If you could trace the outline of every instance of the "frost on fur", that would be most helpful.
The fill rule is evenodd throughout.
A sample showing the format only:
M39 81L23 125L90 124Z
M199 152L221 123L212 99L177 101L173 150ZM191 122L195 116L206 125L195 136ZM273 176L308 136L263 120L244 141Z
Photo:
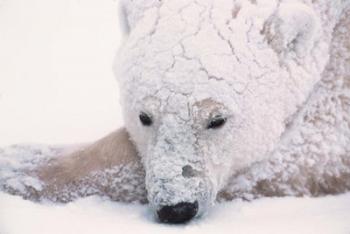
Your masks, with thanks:
M339 93L326 85L325 81L332 74L332 84L347 79L349 62L345 60L332 64L340 49L348 53L346 42L334 29L342 27L342 32L349 36L349 29L344 21L349 1L263 1L180 1L170 0L144 11L143 16L132 29L120 53L116 68L121 89L121 95L126 127L142 159L146 174L146 185L149 201L154 208L186 202L199 202L201 212L212 204L218 193L220 198L253 197L264 195L318 195L349 190L349 149L348 86L340 86ZM206 129L207 124L218 116L228 119L221 129ZM153 126L142 126L139 120L140 113L145 113L153 119ZM185 167L197 172L189 178L182 176ZM333 75L340 62L345 69L341 74Z
M39 201L46 200L57 202L68 202L80 197L95 195L105 196L115 201L131 202L135 201L142 202L146 202L146 194L144 184L144 171L133 147L128 140L128 135L124 129L120 129L103 138L92 145L86 146L63 146L57 147L35 146L13 146L5 148L0 151L0 189L15 195L20 195L27 199Z

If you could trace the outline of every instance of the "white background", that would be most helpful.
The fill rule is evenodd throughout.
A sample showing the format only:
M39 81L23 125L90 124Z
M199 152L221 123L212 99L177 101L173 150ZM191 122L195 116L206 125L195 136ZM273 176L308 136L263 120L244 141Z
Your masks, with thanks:
M118 16L118 1L109 0L0 0L0 145L29 142L54 144L65 143L77 143L91 141L101 137L121 125L121 117L119 104L117 83L113 76L112 67L113 60L121 41L121 34Z

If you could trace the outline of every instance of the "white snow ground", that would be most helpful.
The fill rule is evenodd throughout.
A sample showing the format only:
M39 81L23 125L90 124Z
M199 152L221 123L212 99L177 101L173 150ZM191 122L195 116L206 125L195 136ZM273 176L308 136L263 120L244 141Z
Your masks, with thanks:
M350 233L350 194L333 197L317 198L287 198L261 199L254 202L243 202L239 201L221 204L211 210L209 214L186 225L168 225L156 223L147 206L139 205L121 204L104 200L94 197L83 199L66 205L44 204L37 204L22 200L21 198L0 194L0 199L2 203L0 218L1 234L15 233L56 234L76 234L80 233L89 234L101 233L105 234L132 233L150 233L154 234L163 233L228 233L232 234L245 233L260 234L264 233L271 234L285 234L289 233L302 234Z
M121 40L117 12L117 2L112 0L0 0L0 146L28 142L52 144L87 142L100 137L122 124L118 99L117 87L112 72L112 60ZM176 233L180 231L186 233L313 233L350 234L350 193L342 195L319 198L269 198L248 202L237 201L219 204L205 216L186 225L175 226L156 223L147 206L134 204L121 204L95 197L83 199L64 205L35 203L0 192L0 234L39 233L49 234L56 233Z

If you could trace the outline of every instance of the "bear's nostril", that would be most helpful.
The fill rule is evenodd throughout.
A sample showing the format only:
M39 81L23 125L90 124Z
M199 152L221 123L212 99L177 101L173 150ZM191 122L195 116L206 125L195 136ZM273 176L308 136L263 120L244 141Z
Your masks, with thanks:
M161 222L166 223L171 223L175 224L184 223L190 220L197 214L198 208L198 203L197 201L193 203L183 202L179 203L173 206L164 206L160 209L157 212L158 217Z
M197 173L191 166L187 165L183 167L182 170L182 176L186 178L189 178L194 177L198 174Z

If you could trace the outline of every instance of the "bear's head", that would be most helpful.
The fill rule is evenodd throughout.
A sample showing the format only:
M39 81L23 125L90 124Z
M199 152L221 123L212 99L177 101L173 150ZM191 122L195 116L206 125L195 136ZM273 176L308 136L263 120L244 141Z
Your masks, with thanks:
M327 43L321 40L321 29L318 15L311 7L295 1L291 3L281 3L269 0L254 1L210 0L125 0L123 4L123 12L126 18L127 35L117 58L115 69L120 84L122 105L126 128L141 157L146 173L146 185L149 201L162 222L183 222L206 211L214 202L219 191L223 189L232 175L242 169L267 158L278 142L292 117L303 104L319 79L327 59Z

